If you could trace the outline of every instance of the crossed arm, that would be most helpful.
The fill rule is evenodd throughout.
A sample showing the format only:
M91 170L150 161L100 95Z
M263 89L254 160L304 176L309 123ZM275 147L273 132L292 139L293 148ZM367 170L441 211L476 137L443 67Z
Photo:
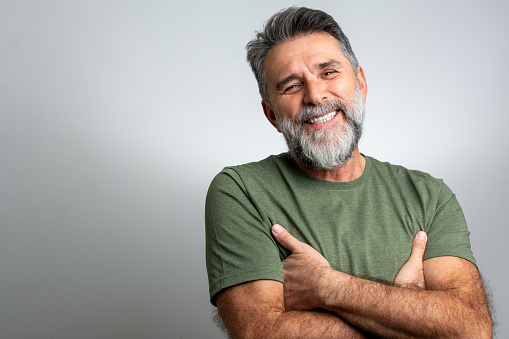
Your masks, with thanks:
M476 266L466 260L454 257L440 257L422 261L426 241L415 237L411 257L397 275L394 287L354 277L332 269L323 256L309 246L300 242L283 229L275 226L272 233L277 241L291 251L292 255L283 261L285 284L270 280L258 280L230 287L219 294L216 301L221 316L232 337L310 338L314 337L363 338L373 334L380 337L400 338L413 337L445 337L476 338L492 337L492 327L485 294Z

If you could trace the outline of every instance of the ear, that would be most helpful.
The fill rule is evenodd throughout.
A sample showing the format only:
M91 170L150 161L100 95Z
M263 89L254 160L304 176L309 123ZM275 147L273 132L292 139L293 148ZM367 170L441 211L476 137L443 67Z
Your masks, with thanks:
M262 100L261 104L265 115L266 117L269 121L277 130L277 131L281 133L281 131L278 126L276 119L275 113L274 111L268 103L264 100Z
M365 103L366 101L368 87L367 89L367 83L366 79L365 74L362 67L360 66L361 65L357 66L357 80L359 84L359 87L363 96L363 99Z

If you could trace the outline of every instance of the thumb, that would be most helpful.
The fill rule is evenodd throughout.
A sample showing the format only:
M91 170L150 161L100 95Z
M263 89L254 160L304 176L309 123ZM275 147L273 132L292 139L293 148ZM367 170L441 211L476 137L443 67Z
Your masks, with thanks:
M276 224L272 226L272 233L274 237L278 242L281 245L292 252L292 253L299 248L302 244L302 242L301 242L294 237L280 225Z
M415 261L422 262L424 253L425 252L427 240L427 236L425 232L421 231L416 234L416 235L413 240L411 253L410 257L408 261Z

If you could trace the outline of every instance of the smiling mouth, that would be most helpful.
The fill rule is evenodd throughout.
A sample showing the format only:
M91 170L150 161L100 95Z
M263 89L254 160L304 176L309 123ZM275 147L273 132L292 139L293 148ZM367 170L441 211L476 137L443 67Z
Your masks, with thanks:
M305 123L312 124L319 124L327 122L331 120L337 115L338 111L333 111L322 116L310 119L305 121Z

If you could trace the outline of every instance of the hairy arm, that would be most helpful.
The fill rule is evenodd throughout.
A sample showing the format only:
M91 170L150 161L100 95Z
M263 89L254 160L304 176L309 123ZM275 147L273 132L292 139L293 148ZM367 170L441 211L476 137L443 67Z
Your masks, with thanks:
M387 337L433 337L492 338L491 323L485 295L476 267L466 260L454 257L441 257L424 261L424 272L426 280L427 290L412 290L384 285L346 275L340 272L331 272L324 281L324 285L318 289L323 293L321 298L324 308L334 312L347 321L377 335Z
M247 338L253 337L260 338L322 338L326 337L343 338L365 338L369 334L350 324L337 315L324 309L300 310L290 310L284 305L288 304L285 299L287 290L279 281L269 280L257 280L233 286L219 293L216 301L219 312L225 326L234 339L238 337ZM422 260L426 244L424 231L424 240L415 239L412 245L411 256L399 272L394 283L400 286L415 289L420 289L424 288L423 264ZM327 261L316 251L308 254L314 256L314 267L329 266ZM311 277L319 278L319 276L309 271Z
M220 293L216 299L216 303L221 317L232 338L322 338L326 337L343 338L365 338L362 332L344 321L334 314L322 311L285 311L283 296L283 284L273 280L257 280L233 286Z
M336 313L340 318L357 327L381 337L397 338L416 337L492 338L492 327L485 293L476 267L471 263L458 257L439 257L423 261L422 271L424 275L426 289L418 288L412 289L386 285L354 277L332 269L321 255L309 246L300 242L283 229L273 228L274 235L281 244L293 252L283 263L285 275L284 297L287 309L312 309L318 307Z

